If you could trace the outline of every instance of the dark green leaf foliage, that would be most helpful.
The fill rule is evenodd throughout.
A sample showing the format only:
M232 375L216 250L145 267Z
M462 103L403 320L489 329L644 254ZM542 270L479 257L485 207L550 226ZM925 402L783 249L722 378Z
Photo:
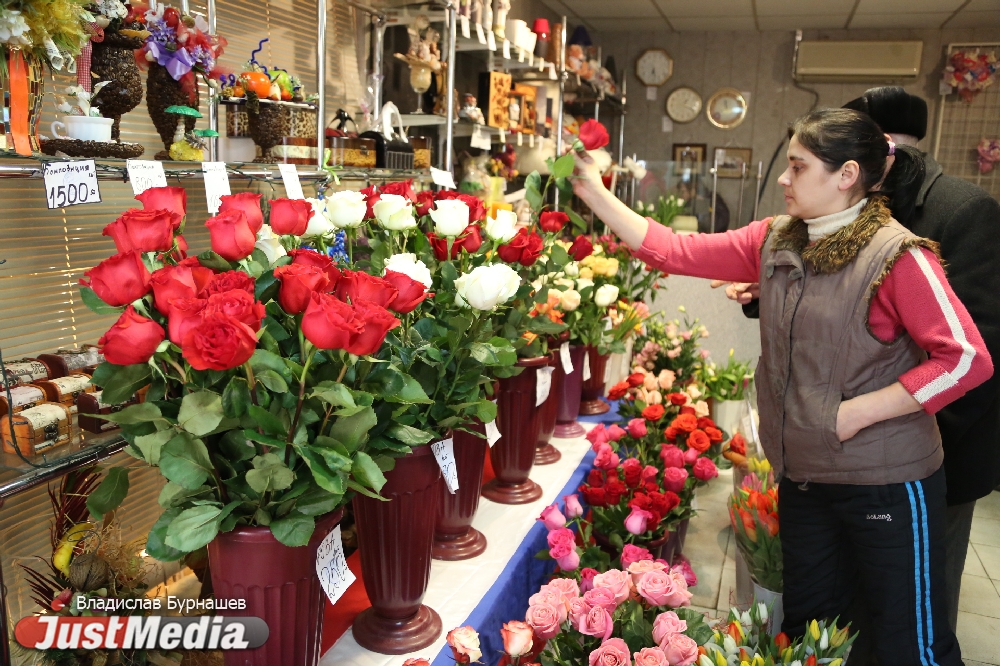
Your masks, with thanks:
M118 404L130 400L139 389L150 384L152 377L152 371L148 364L138 364L122 366L104 362L96 369L91 382L103 388L102 400L109 404Z
M105 477L100 484L87 498L87 508L93 518L98 521L103 520L104 516L117 508L127 495L129 487L128 468L113 467L106 472Z
M124 308L109 305L102 300L96 294L90 287L82 286L80 288L81 298L84 303L90 310L99 315L104 315L119 314L123 312Z

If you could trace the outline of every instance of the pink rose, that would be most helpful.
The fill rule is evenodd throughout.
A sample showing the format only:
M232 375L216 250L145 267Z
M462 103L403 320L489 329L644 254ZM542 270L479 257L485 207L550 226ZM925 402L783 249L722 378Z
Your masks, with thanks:
M635 586L644 574L653 571L662 571L669 568L667 564L661 560L654 561L649 560L636 561L629 565L628 570L632 578L633 584Z
M671 569L664 572L669 576L673 584L666 592L665 597L665 605L675 608L690 605L690 600L693 595L688 589L687 583L683 574L676 570Z
M613 424L607 428L607 433L609 440L617 442L622 439L626 435L626 431L616 424Z
M582 516L584 512L583 508L579 500L578 494L573 494L563 497L565 505L565 515L569 518L577 518Z
M655 643L658 645L662 644L665 638L671 634L682 633L687 630L687 624L685 620L681 620L674 611L667 611L656 616L654 620L652 636Z
M565 621L568 612L567 605L563 600L561 592L557 589L544 585L533 595L529 599L529 606L538 605L550 605L558 611L560 623Z
M615 592L607 588L599 588L595 587L586 592L582 597L590 607L599 607L603 608L609 612L614 612L618 605Z
M645 419L641 418L635 418L630 420L626 428L628 434L634 438L639 439L645 437L648 432Z
M581 617L578 622L577 629L582 634L591 636L600 637L602 641L607 641L613 631L613 622L612 617L608 610L600 606L593 606L587 614Z
M651 512L633 506L629 515L625 518L624 525L627 531L634 535L641 535L647 531L648 521L654 517Z
M631 661L629 657L629 650L627 644L620 638L606 640L600 647L589 655L589 666L631 666Z
M684 453L684 462L689 465L694 464L699 457L700 453L697 449L693 448L688 448Z
M580 619L588 614L592 607L588 604L584 598L577 597L569 601L569 610L568 615L570 623L575 627L579 625Z
M606 444L609 440L605 426L602 422L594 427L586 434L586 438L592 445L592 450L597 451L599 446L602 444Z
M665 654L657 647L651 648L643 648L640 652L634 653L635 666L670 666Z
M652 560L652 554L646 549L630 544L625 544L620 558L622 569L629 569L630 565L636 562L647 560Z
M668 491L678 493L683 490L688 474L687 470L682 467L668 467L664 472L663 488Z
M561 622L559 610L551 604L545 603L538 603L530 606L527 611L525 620L527 624L531 626L538 638L545 640L555 637L560 631Z
M571 529L563 527L549 531L547 538L547 542L550 548L550 549L560 545L567 545L575 548L576 542L576 535Z
M681 633L667 635L660 647L671 666L689 666L695 662L698 658L698 647L696 641Z
M607 589L612 592L618 604L622 603L629 597L631 590L631 578L627 572L615 569L612 569L604 573L596 575L593 582L595 589Z
M688 559L682 555L679 556L680 562L672 566L670 570L676 570L682 575L689 588L697 585L698 580L697 576L693 570Z
M580 589L581 595L594 588L593 587L593 579L598 573L595 569L589 568L584 568L581 572L581 578Z
M528 624L518 621L512 621L504 624L501 630L501 634L505 653L512 657L520 657L530 652L534 644L533 629Z
M650 571L640 577L636 585L636 588L640 596L644 599L652 606L665 606L667 600L674 592L674 583L669 574L664 571Z
M555 589L559 591L564 602L568 603L573 600L580 597L580 589L578 584L573 578L556 578L548 583L545 587Z
M661 449L660 456L666 468L679 468L684 467L683 451L677 446L673 444L664 444Z
M551 531L566 527L566 518L559 509L557 505L553 504L544 509L538 519L543 522L547 530Z
M700 457L695 462L693 466L693 473L696 478L702 481L707 481L718 476L718 471L716 465L708 457Z
M619 457L608 444L604 443L599 445L595 459L593 464L595 468L603 470L609 470L617 468L620 460Z
M579 566L580 562L580 556L576 548L573 548L572 550L564 555L554 558L560 570L568 572L576 570Z
M659 470L654 466L650 465L646 465L643 469L641 478L643 483L654 481L659 473Z

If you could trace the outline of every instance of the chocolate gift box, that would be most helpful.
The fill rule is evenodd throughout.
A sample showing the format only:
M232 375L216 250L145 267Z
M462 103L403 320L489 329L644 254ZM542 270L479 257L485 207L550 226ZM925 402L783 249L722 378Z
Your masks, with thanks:
M8 399L6 391L0 391L0 417L5 416L10 412L17 414L24 410L46 401L46 397L44 392L40 387L32 385L22 385L10 387L10 402Z
M24 456L36 455L69 443L71 436L71 416L69 408L64 405L55 403L43 403L2 420L1 424L4 452L15 454L14 439L11 435L11 420L13 424L17 447Z
M87 345L80 349L66 350L62 349L52 354L40 354L37 359L44 363L50 370L50 378L60 377L81 372L92 373L98 364L104 361L104 357L98 351L97 346Z
M78 423L81 429L92 433L99 434L113 430L119 427L116 423L102 419L99 415L107 415L120 411L130 405L135 404L139 401L135 398L125 403L114 405L102 402L102 391L95 391L91 393L80 394L77 399L78 413Z
M73 374L44 381L38 381L34 383L45 392L47 401L63 404L73 413L77 412L76 399L81 394L94 392L95 388L90 382L90 376L83 374Z
M42 361L38 359L26 358L4 363L5 377L0 378L0 384L13 386L21 384L29 384L39 380L45 380L52 376L50 368Z

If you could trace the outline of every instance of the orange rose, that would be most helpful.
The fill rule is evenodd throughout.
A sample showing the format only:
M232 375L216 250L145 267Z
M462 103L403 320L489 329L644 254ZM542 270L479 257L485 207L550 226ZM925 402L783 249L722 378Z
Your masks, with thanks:
M704 453L709 448L711 444L710 438L704 431L696 429L687 436L686 443L688 447L696 450L700 453Z
M681 414L671 423L671 427L675 427L679 431L687 433L692 433L697 427L697 418L692 414Z

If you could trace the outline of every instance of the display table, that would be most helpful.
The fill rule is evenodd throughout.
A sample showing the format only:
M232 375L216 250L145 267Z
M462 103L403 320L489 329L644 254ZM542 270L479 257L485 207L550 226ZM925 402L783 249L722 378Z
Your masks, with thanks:
M435 644L417 653L399 656L387 656L369 652L356 643L350 629L336 638L345 623L370 604L359 592L363 587L356 554L348 560L358 579L336 606L328 610L323 645L336 640L320 661L321 666L400 666L407 658L421 656L433 660L434 666L454 664L444 638L448 630L459 626L470 625L480 632L485 663L493 663L502 646L499 631L504 622L515 619L522 620L529 598L553 571L555 562L534 559L534 554L546 547L546 529L536 520L544 507L575 491L590 469L593 456L589 442L582 438L552 440L563 456L556 464L534 467L530 477L543 487L543 497L534 503L514 506L500 505L483 498L472 525L486 536L489 546L484 554L470 560L454 562L433 561L429 584L423 602L440 614L445 632Z

